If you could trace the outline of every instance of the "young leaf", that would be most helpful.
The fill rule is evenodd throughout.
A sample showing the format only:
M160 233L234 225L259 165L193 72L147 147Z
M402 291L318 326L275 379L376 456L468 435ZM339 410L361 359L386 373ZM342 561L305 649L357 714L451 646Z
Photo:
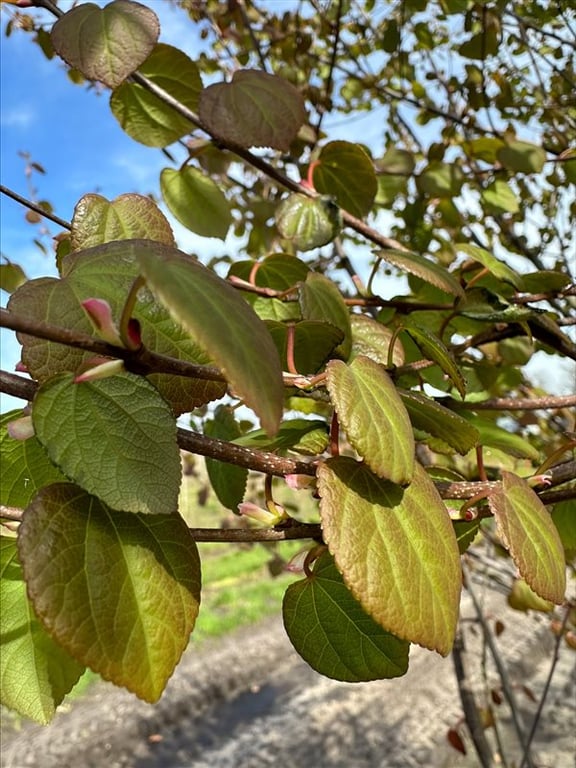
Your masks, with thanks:
M175 321L181 324L211 356L227 377L232 387L258 415L265 430L271 435L277 431L282 414L284 393L281 367L277 351L268 329L234 288L205 267L184 254L152 242L132 241L131 251L136 256L150 289L164 305Z
M417 392L402 390L399 393L410 418L413 427L440 439L449 445L460 454L464 455L479 443L479 432L471 423L453 411Z
M305 320L313 320L326 322L340 329L344 334L344 339L334 352L346 360L351 352L351 328L349 311L336 285L324 275L317 273L310 272L305 281L300 287L299 298L302 315Z
M463 375L458 367L452 354L438 337L426 330L416 326L410 326L405 329L426 358L436 363L452 382L463 399L465 398L466 392L466 382Z
M432 482L418 464L412 482L407 489L376 477L366 465L345 457L329 459L318 468L321 521L324 537L348 588L370 616L385 629L397 636L447 655L451 649L457 624L461 584L461 573L458 547L450 518Z
M368 214L374 202L378 185L373 163L367 153L360 145L345 141L332 141L322 148L321 152L313 168L313 180L315 189L322 194L333 196L340 207L357 217L362 218Z
M10 294L27 281L27 277L22 268L16 263L9 262L0 264L0 289Z
M500 534L522 576L527 583L540 597L558 604L563 603L566 586L566 577L564 551L560 537L549 513L536 494L523 479L510 472L502 472L502 481L488 497L489 506L494 516Z
M23 716L45 725L53 718L56 708L78 680L84 668L47 634L36 617L27 596L17 551L15 538L0 537L0 602L2 606L0 629L0 702Z
M327 387L336 410L340 424L344 427L349 441L374 473L399 485L409 485L414 473L415 451L414 437L408 414L392 381L382 367L367 357L359 356L349 365L337 360L331 361L327 366Z
M110 98L110 108L123 129L131 138L147 146L156 147L167 147L190 132L193 127L190 121L155 95L136 82L124 82L115 89ZM138 69L139 73L164 90L179 103L193 112L197 110L202 84L198 68L194 62L180 50L169 45L158 43L146 61Z
M215 237L224 240L232 221L230 207L223 193L212 179L199 170L190 166L185 166L178 170L167 168L162 171L160 178L161 191L166 205L179 222L193 232L205 237Z
M351 360L360 355L368 357L384 366L388 366L388 353L391 340L393 335L391 330L378 321L364 315L352 314L350 317L352 336ZM404 364L405 359L404 350L400 341L396 338L393 353L393 365L400 366Z
M18 440L13 438L8 434L7 425L12 421L22 416L22 411L16 410L0 415L0 504L24 508L29 503L38 489L48 484L66 480L65 476L54 466L36 437L31 437L26 440Z
M513 270L486 250L475 245L471 244L459 244L455 246L456 251L464 253L469 257L478 262L492 273L496 277L502 280L510 283L519 290L523 290L523 278Z
M206 468L210 482L221 504L225 507L235 512L245 496L248 474L247 469L209 458L205 458ZM214 411L214 419L205 421L204 432L207 436L223 440L232 441L241 436L240 426L235 420L233 411L229 406L219 405Z
M98 500L71 484L56 484L43 489L27 509L19 531L18 546L29 595L37 615L50 635L78 660L117 685L123 686L151 704L158 699L188 643L198 613L200 597L200 565L196 545L182 519L178 515L160 516L139 515L113 512Z
M114 89L139 67L151 53L159 36L160 28L157 16L150 8L130 0L115 0L102 9L92 2L76 6L62 16L52 28L51 39L54 50L72 67L80 71L87 79L99 81Z
M341 219L340 210L331 197L322 197L312 198L302 194L290 194L278 207L275 215L276 225L281 237L291 241L296 249L303 251L311 250L332 241L339 234L341 227Z
M111 201L98 194L89 193L83 196L75 206L71 230L71 249L77 251L117 240L140 238L154 240L169 245L174 245L174 237L169 222L154 202L148 197L132 193L124 194Z
M420 255L415 253L396 250L386 250L377 252L378 257L396 267L416 276L440 289L445 292L461 297L465 294L458 281L454 276L443 267L428 259Z
M306 118L303 97L295 87L280 77L256 70L238 70L234 74L231 82L214 84L203 90L200 97L199 114L208 132L222 141L246 147L269 147L286 152Z
M180 455L176 440L176 424L171 410L152 385L140 376L128 374L77 384L71 374L61 374L45 382L38 391L33 404L33 420L38 438L55 464L69 477L90 493L94 493L113 509L154 514L170 514L176 510L181 477Z
M408 666L409 644L388 633L368 615L347 588L329 553L325 552L315 561L311 576L288 587L283 600L283 618L286 631L297 652L314 670L330 678L347 682L357 682L398 677L406 673Z

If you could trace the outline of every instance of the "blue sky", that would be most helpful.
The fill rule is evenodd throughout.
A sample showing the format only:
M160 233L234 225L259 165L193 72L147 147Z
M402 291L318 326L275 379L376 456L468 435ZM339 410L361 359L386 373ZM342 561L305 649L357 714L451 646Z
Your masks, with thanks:
M169 163L160 151L137 144L123 132L108 108L109 92L105 89L97 90L71 84L63 64L58 57L48 61L26 33L16 31L8 38L3 37L0 48L1 148L1 168L2 184L29 198L24 159L17 153L24 152L45 169L46 175L34 174L32 181L39 199L47 199L61 218L70 220L77 200L86 192L98 192L110 200L125 192L157 193L159 173ZM1 250L4 255L23 266L29 278L55 274L50 238L60 229L48 222L49 234L44 240L50 255L44 255L33 242L39 231L24 220L25 210L17 203L0 194ZM197 31L183 12L164 0L148 0L147 4L159 15L161 24L160 40L181 48L193 59L197 57L202 45ZM381 141L383 124L380 114L364 113L362 119L325 121L331 137L376 144ZM179 246L205 258L234 249L234 242L230 239L225 243L195 236L171 219ZM0 338L2 367L12 371L19 357L19 349L12 333L2 329ZM398 283L385 286L379 281L377 288L388 296L398 290ZM368 264L367 250L353 254L355 264ZM21 404L2 394L2 411ZM286 0L270 0L280 7L294 7L299 3ZM60 7L66 11L73 3L61 0ZM565 390L566 379L561 377L557 389ZM2 25L3 30L8 16L3 6ZM2 306L6 305L7 295L1 292ZM98 0L99 5L106 5L105 0Z

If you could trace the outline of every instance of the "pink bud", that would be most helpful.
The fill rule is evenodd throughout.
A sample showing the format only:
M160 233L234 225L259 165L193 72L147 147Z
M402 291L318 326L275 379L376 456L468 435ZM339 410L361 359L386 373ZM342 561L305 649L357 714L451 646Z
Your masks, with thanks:
M28 373L28 369L26 365L21 361L20 361L16 364L15 369L17 372Z
M242 502L238 507L239 514L269 527L272 527L287 519L285 509L279 505L274 505L275 511L262 508L251 502Z
M142 345L141 329L140 322L135 318L130 318L128 322L127 331L126 346L130 349L135 350L139 349Z
M286 485L293 490L307 489L315 487L316 483L315 477L301 474L291 474L285 476Z
M119 332L112 317L112 312L110 306L107 301L96 298L91 298L82 302L81 304L91 321L95 329L104 340L115 345L124 346L121 340Z
M26 416L7 423L7 431L9 436L14 439L23 441L35 435L34 427L33 425L31 416Z
M310 551L310 547L309 546L297 552L288 562L283 569L291 573L300 574L304 572L304 565L307 557Z

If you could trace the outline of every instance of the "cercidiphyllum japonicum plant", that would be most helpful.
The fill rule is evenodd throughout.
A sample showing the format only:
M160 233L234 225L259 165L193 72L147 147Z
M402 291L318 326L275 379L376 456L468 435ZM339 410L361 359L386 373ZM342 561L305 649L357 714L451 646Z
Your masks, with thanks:
M574 160L563 151L560 110L540 145L517 139L511 98L500 95L500 111L512 122L502 133L482 126L473 88L484 60L499 53L479 27L475 5L466 11L465 40L460 47L470 102L465 117L456 103L441 109L417 84L420 75L399 53L397 15L372 23L346 3L332 3L324 18L249 6L241 13L211 2L189 11L194 24L210 17L223 36L196 61L159 40L159 23L151 6L119 0L102 8L86 2L64 13L50 3L36 2L60 16L51 29L28 22L46 55L62 57L75 76L111 89L110 109L129 136L151 148L185 144L186 160L161 172L160 187L165 206L185 227L209 238L244 233L246 258L232 259L226 279L177 248L169 221L151 198L129 192L113 200L91 193L83 195L57 248L58 276L24 281L11 295L1 323L19 333L23 365L33 381L3 374L2 389L31 401L30 413L11 412L2 416L2 516L7 521L2 537L2 644L0 686L3 704L44 723L87 667L150 702L157 701L186 647L200 607L201 575L195 536L178 513L182 449L206 456L211 485L222 504L233 511L243 502L249 470L313 485L318 523L300 523L275 503L266 482L268 530L252 530L253 539L310 538L303 578L288 588L283 605L284 626L297 651L315 670L341 681L363 681L405 674L411 642L448 655L456 632L461 586L461 557L481 529L483 518L510 554L529 594L558 605L564 601L566 556L573 548L574 462L561 462L572 448L573 399L547 396L531 385L521 368L538 349L575 359L574 345L562 329L572 293L565 263L543 271L537 252L522 252L533 268L520 273L493 254L491 243L521 248L513 225L523 217L520 202L550 156L564 158L556 169L556 189L574 173ZM403 66L416 78L392 90L418 107L420 124L438 112L448 126L427 150L391 104L384 154L376 158L361 144L324 137L322 115L362 108L362 37L381 29L389 68ZM370 287L349 296L334 277L337 263L349 264L358 237L377 246ZM208 410L201 433L177 427L176 419L225 397L255 413L261 428L246 425L226 403ZM406 295L386 302L370 289L381 264L410 276ZM202 75L228 66L219 49L224 39L236 48L242 65L228 81L204 85ZM395 197L398 240L386 237L363 221L370 213L388 208ZM408 18L419 50L451 44L440 27L427 38L418 20ZM480 202L482 216L461 213L463 187ZM375 101L387 92L372 75L364 84ZM334 254L316 259L307 252L333 242ZM289 164L302 168L302 184L285 173ZM535 408L554 412L554 419L530 418ZM486 8L492 31L502 9ZM450 18L463 12L445 1L440 6ZM443 403L428 394L427 383L446 395ZM466 236L470 224L483 224L482 235ZM3 272L4 288L15 273L10 262ZM251 184L237 182L239 167Z

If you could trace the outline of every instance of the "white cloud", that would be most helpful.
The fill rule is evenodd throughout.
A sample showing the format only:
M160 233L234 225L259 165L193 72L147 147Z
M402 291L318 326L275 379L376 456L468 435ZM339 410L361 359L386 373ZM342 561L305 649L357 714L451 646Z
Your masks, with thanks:
M21 106L15 106L3 112L0 118L0 125L5 128L28 128L37 120L37 116L34 110L28 105L23 105Z

